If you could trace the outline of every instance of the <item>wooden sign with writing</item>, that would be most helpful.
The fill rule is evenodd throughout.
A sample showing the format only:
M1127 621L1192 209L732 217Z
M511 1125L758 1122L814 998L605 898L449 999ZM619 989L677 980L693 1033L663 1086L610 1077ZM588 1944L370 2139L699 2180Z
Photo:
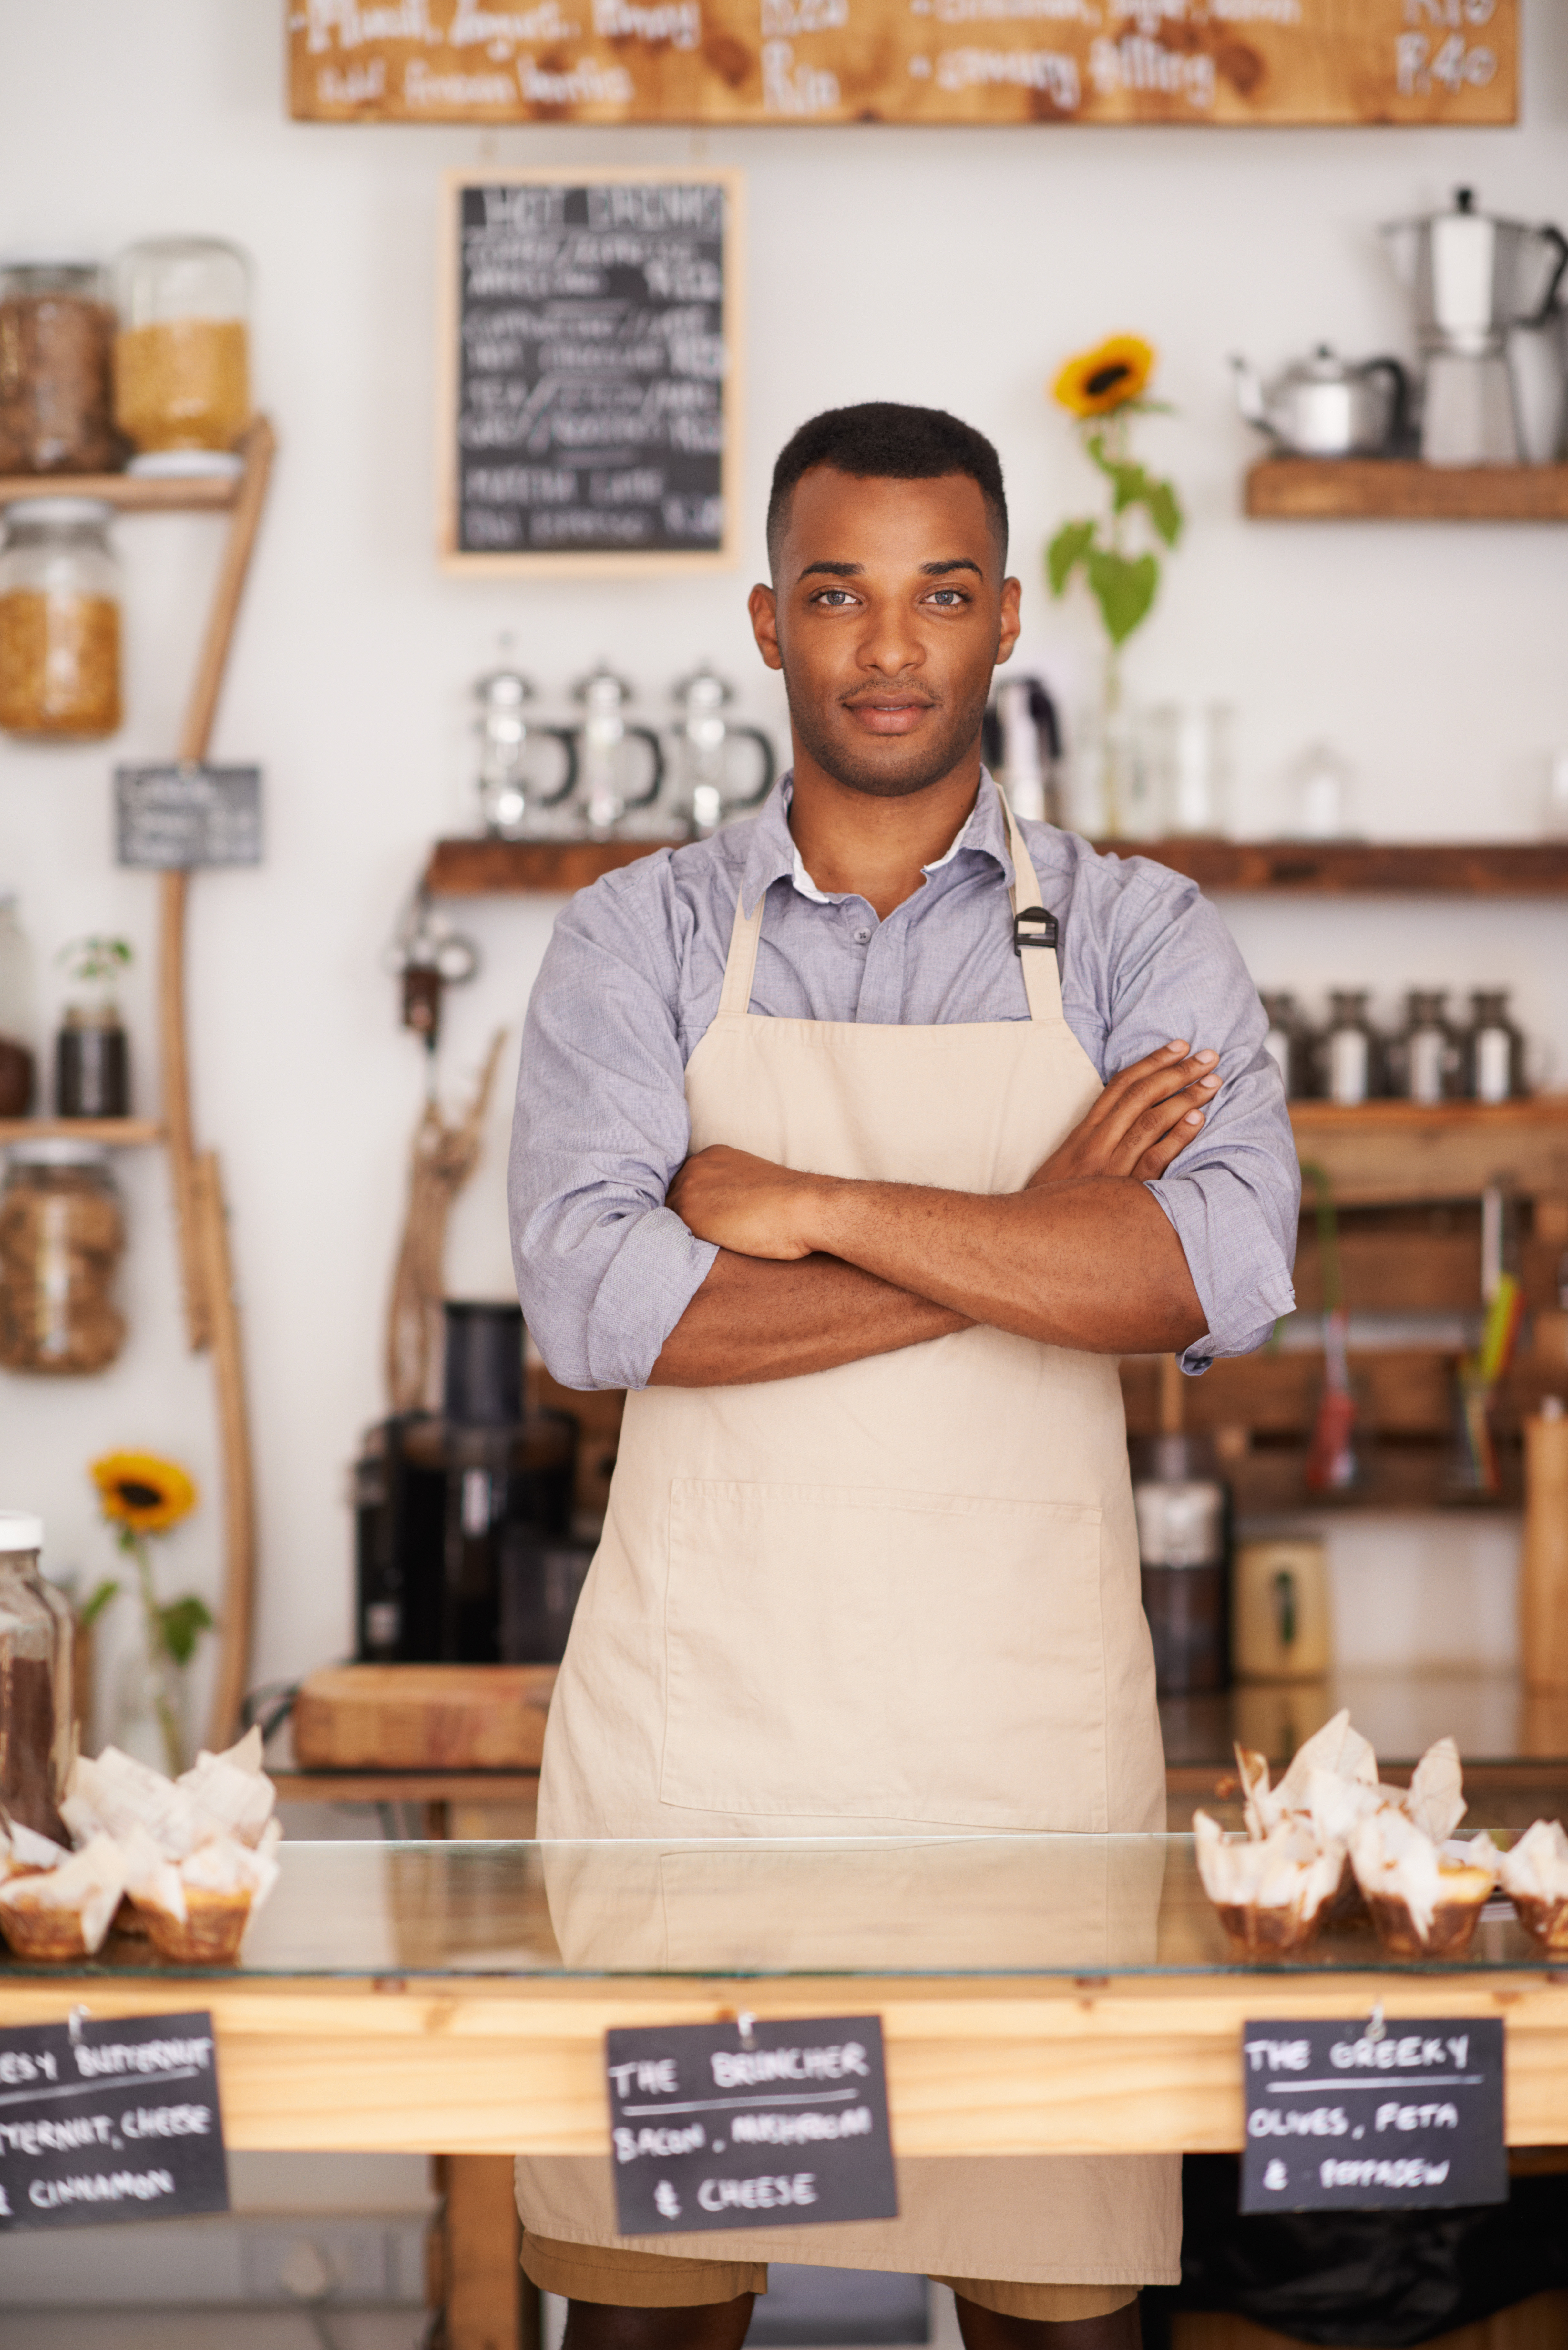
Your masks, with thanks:
M287 1L291 111L297 120L613 123L910 123L1506 124L1517 120L1518 0L500 0Z
M737 470L741 176L732 171L644 168L451 173L443 230L442 398L440 402L441 547L445 568L524 574L702 569L732 566L738 557Z

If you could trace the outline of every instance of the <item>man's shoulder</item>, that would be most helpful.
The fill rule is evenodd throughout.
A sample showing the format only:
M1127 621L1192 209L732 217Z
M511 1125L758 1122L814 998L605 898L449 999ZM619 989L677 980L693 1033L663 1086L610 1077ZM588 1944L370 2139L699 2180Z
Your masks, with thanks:
M1121 910L1141 919L1152 916L1174 917L1202 899L1196 882L1139 852L1132 842L1124 850L1102 851L1085 837L1039 820L1023 819L1020 827L1048 905L1062 898L1102 920L1112 920Z

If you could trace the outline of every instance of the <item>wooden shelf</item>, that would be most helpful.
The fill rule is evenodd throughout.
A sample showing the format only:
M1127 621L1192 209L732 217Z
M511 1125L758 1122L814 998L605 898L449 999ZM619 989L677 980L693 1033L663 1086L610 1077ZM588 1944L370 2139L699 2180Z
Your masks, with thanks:
M36 1141L64 1139L119 1148L158 1145L165 1139L165 1129L159 1121L131 1118L101 1119L27 1118L17 1119L0 1119L0 1146Z
M1293 1102L1290 1110L1300 1157L1326 1169L1338 1206L1474 1199L1500 1175L1508 1174L1525 1196L1568 1195L1568 1095L1544 1095L1494 1106L1463 1101L1428 1106L1403 1101L1380 1101L1352 1107L1316 1102Z
M1152 840L1114 840L1096 844L1105 853L1147 858L1195 880L1206 891L1309 895L1468 895L1546 898L1568 894L1568 840L1438 843L1244 841L1195 837ZM423 888L439 896L570 892L662 847L684 844L638 840L513 842L489 837L458 837L436 842L422 877Z
M1251 518L1288 520L1435 520L1491 522L1568 522L1568 464L1498 466L1454 469L1428 465L1417 460L1271 457L1252 465L1245 478L1245 512Z
M151 479L123 473L104 475L0 476L0 507L21 499L46 497L83 497L109 504L122 512L227 511L236 504L244 476L179 479Z
M1546 898L1568 894L1568 840L1549 839L1499 842L1390 843L1276 840L1251 841L1191 837L1144 841L1119 840L1096 843L1103 853L1146 857L1193 879L1206 891L1309 895L1449 895Z

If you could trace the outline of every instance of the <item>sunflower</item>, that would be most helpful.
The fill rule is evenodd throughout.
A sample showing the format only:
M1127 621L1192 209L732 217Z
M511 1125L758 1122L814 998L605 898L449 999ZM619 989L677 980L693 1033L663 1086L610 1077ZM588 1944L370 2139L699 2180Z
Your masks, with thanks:
M114 1452L92 1463L90 1472L99 1494L103 1517L136 1536L168 1532L193 1511L199 1497L195 1482L181 1466L146 1452Z
M1103 415L1137 398L1146 389L1156 363L1156 352L1148 343L1135 336L1110 336L1096 347L1068 360L1052 384L1053 396L1062 405L1082 419Z

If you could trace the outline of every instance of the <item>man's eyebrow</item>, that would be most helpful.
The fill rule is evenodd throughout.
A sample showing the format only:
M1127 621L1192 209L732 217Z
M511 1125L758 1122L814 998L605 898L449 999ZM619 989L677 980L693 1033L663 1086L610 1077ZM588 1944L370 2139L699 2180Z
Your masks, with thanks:
M819 560L805 566L798 576L801 579L815 574L825 574L831 577L846 578L863 576L864 566L858 563Z
M922 575L940 577L961 570L971 571L983 580L984 575L980 566L971 558L950 558L927 563L921 566Z

